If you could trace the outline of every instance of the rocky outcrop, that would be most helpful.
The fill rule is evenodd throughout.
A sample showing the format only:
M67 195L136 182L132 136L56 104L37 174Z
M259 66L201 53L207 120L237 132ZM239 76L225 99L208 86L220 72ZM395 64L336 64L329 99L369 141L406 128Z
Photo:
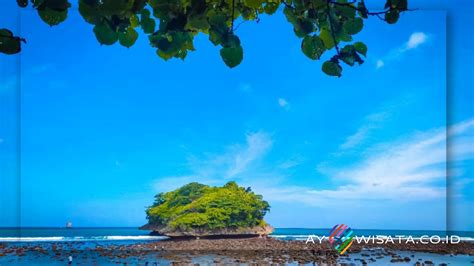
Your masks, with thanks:
M264 236L268 235L272 233L274 229L269 225L252 227L250 228L234 228L210 229L206 229L200 228L185 230L179 230L164 226L159 226L147 224L139 228L142 230L147 230L152 231L152 234L156 235L160 235L167 236L172 238L181 237L204 237L202 238L211 237L233 237L256 236Z

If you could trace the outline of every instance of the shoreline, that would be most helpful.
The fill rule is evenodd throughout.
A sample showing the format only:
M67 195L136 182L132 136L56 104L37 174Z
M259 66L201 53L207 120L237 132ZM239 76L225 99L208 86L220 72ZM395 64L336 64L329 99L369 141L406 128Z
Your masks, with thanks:
M178 240L172 239L131 244L116 244L98 243L94 246L84 246L80 249L81 242L72 243L68 242L34 243L20 244L0 243L0 259L5 256L16 257L24 257L31 256L35 258L43 257L57 260L72 255L79 258L104 258L111 261L132 259L145 260L152 258L160 258L169 262L190 263L196 258L205 258L209 257L210 263L261 263L266 264L271 263L324 264L331 265L340 264L341 260L349 259L353 256L360 257L360 263L386 259L392 262L413 262L414 256L402 255L398 254L406 251L411 252L426 253L444 255L445 257L461 255L468 255L474 262L474 242L461 242L457 244L380 244L362 244L354 243L345 254L339 255L328 242L307 244L303 241L295 240L281 240L269 237L260 238L201 239L182 239Z

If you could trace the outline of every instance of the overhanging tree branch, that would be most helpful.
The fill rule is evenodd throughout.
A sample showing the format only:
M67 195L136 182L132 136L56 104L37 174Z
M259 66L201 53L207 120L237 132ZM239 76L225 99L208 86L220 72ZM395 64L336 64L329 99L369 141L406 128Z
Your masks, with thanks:
M334 43L334 45L338 55L340 54L340 52L337 41L335 34L335 32L332 18L330 10L330 2L332 2L328 0L327 3L327 10L326 10L330 26L331 35Z

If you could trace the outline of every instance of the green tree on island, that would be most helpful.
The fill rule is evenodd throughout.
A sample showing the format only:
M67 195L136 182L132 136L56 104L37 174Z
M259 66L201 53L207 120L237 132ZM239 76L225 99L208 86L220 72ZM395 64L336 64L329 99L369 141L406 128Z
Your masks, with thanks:
M172 58L185 59L189 51L194 51L194 37L201 33L208 35L211 42L216 46L220 46L220 54L225 64L231 68L240 64L243 59L244 51L236 31L244 21L259 21L262 14L272 15L281 9L297 37L302 39L301 44L302 51L309 59L318 60L326 51L335 50L335 54L321 65L323 72L329 75L340 77L342 72L341 62L350 66L363 63L367 52L367 46L362 42L353 40L353 36L363 29L365 19L373 15L390 24L397 23L400 13L408 10L407 0L386 0L384 6L377 12L369 11L364 0L78 0L79 12L86 22L93 25L93 31L98 41L104 45L112 45L118 42L125 47L131 47L139 37L138 29L147 35L151 46L155 47L157 55L165 60ZM66 20L71 4L66 0L31 0L31 4L43 21L52 26L57 25ZM20 52L22 43L27 43L23 37L15 36L9 29L0 29L0 53L13 54ZM19 7L28 7L28 0L17 0ZM269 40L269 46L273 40Z
M235 182L229 182L221 187L213 187L193 182L173 191L156 195L154 204L146 210L149 228L158 228L162 231L185 231L194 230L209 231L223 229L232 229L262 227L266 226L266 222L263 219L265 215L270 209L268 202L264 201L261 195L257 195L248 188L239 187Z

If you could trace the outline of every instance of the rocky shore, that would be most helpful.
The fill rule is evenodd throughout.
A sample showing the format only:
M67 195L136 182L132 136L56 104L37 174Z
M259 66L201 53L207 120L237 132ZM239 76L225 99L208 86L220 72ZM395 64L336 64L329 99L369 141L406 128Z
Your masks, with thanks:
M284 264L290 263L299 264L334 265L345 265L340 261L349 254L360 254L359 264L363 265L383 258L390 259L390 262L409 262L413 265L430 265L428 261L414 261L413 257L400 255L396 252L405 250L412 251L454 255L459 254L474 256L474 242L462 242L458 244L418 245L392 244L378 245L360 244L354 243L347 253L341 256L335 252L328 242L307 244L303 241L285 241L267 237L262 238L207 239L179 240L168 240L128 245L100 245L79 249L71 243L59 243L20 245L0 244L0 256L22 256L34 254L38 256L49 256L53 259L61 260L70 255L77 257L104 257L115 263L121 263L133 257L145 265L152 265L145 263L152 258L160 258L172 263L184 264L195 263L194 259L198 257L205 257L211 260L206 262L216 264L243 263L269 264L273 263Z
M240 238L249 237L268 236L273 232L274 228L269 225L258 226L247 228L231 228L209 229L204 229L200 228L194 229L189 229L184 231L175 229L171 227L165 226L159 226L147 224L138 229L143 230L152 231L151 235L156 235L165 236L173 238L186 238L190 237L211 238L224 238L235 237Z

